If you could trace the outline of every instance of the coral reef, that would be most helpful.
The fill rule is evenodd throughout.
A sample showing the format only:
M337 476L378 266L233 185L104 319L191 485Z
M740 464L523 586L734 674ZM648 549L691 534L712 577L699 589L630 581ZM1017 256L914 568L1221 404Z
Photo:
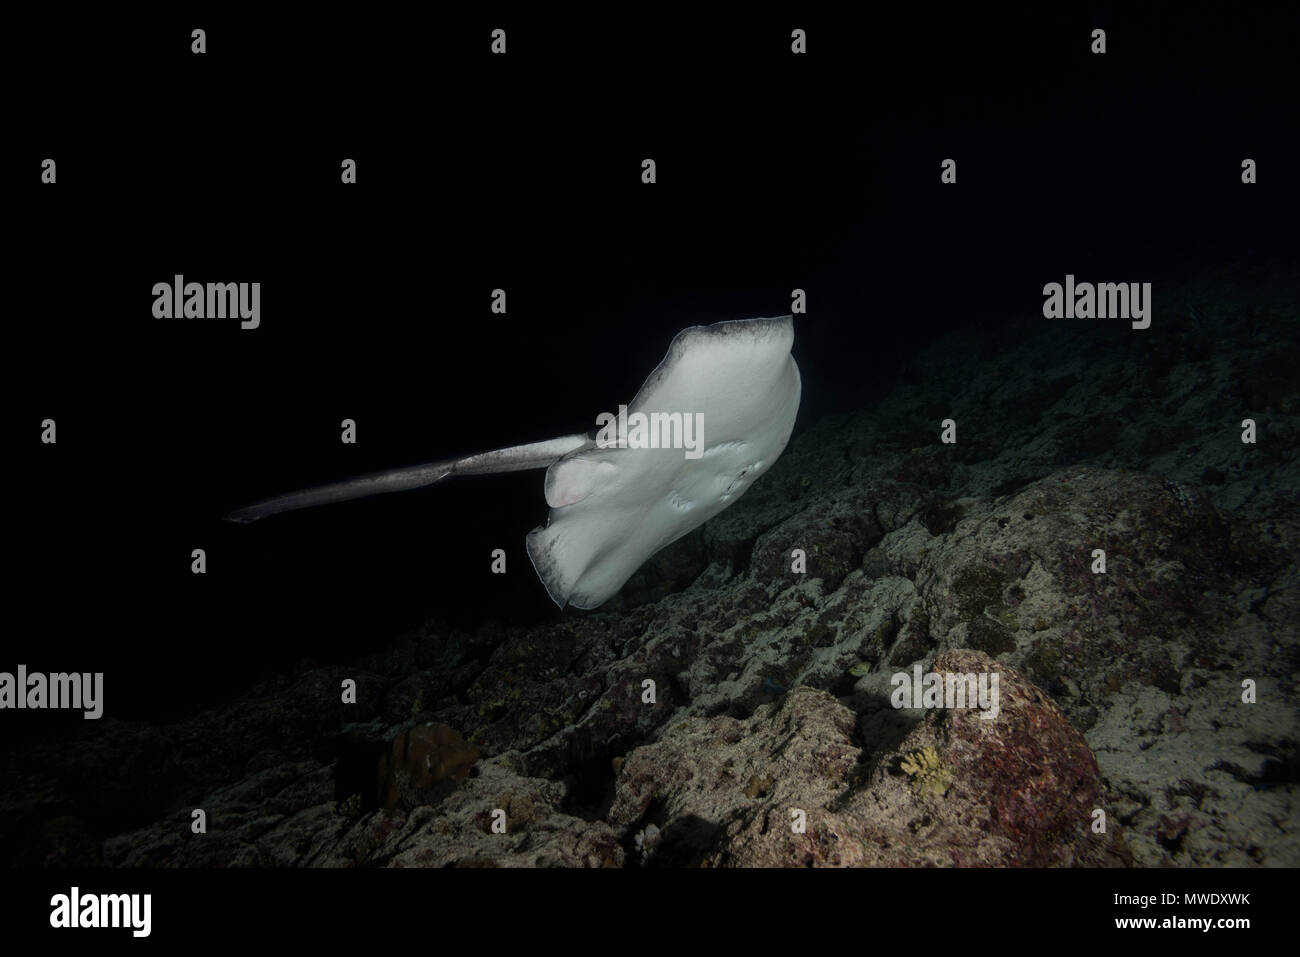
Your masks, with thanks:
M1022 322L949 336L910 364L908 377L871 411L814 422L740 502L648 563L621 594L595 613L567 613L537 627L454 629L434 620L364 660L266 680L214 708L162 727L107 718L64 738L7 755L0 810L10 862L33 865L99 861L112 865L977 865L1300 865L1296 807L1300 592L1300 457L1296 453L1296 345L1275 331L1295 322L1295 296L1245 265L1175 291L1180 335L1145 335L1133 350L1103 349L1097 325ZM991 721L972 711L894 709L891 676L915 667L1001 676L1001 713ZM957 446L937 443L938 420L950 416L960 424ZM1265 440L1243 446L1236 425L1255 417ZM338 704L341 679L357 681L357 705ZM190 811L207 810L208 834L191 834ZM803 812L804 832L792 831L792 808Z

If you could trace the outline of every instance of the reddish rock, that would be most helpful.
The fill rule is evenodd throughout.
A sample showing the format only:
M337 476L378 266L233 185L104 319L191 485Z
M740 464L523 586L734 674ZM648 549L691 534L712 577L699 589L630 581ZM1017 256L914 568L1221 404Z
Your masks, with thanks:
M864 766L862 749L854 740L855 715L825 692L799 688L778 705L763 705L747 721L724 717L688 719L668 729L659 743L634 750L623 764L609 821L632 835L654 824L660 831L647 863L715 866L1092 865L1110 863L1111 837L1091 832L1092 812L1100 803L1097 763L1082 736L1046 696L1021 675L978 652L962 650L940 656L934 670L999 675L1000 713L988 721L972 710L931 710L897 747ZM801 834L791 825L800 811L806 824Z

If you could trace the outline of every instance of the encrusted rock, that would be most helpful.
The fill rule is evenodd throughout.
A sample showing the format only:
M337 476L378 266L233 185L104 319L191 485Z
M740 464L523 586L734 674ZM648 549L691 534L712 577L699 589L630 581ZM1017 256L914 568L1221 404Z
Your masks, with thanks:
M941 673L998 675L999 697L996 717L986 719L978 709L931 710L897 747L875 757L869 769L855 734L855 714L823 692L800 688L779 705L764 705L745 721L727 717L689 719L669 728L658 743L632 751L623 767L609 820L633 833L657 826L659 842L646 863L733 866L1066 865L1119 863L1112 822L1107 833L1093 833L1094 812L1101 804L1098 768L1087 743L1046 695L1018 673L975 651L956 651L940 656L934 670Z

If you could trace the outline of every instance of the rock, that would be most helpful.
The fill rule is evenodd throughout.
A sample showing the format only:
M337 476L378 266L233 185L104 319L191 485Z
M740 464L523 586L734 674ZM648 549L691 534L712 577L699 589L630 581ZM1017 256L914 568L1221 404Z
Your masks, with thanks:
M413 727L397 736L392 743L389 753L382 758L377 768L377 789L379 806L389 810L400 807L407 810L423 804L436 803L442 794L447 793L468 776L473 765L479 758L479 751L467 743L460 733L445 724L432 723Z
M1000 676L1000 712L988 721L977 710L931 710L901 744L875 758L872 771L864 775L864 751L855 741L855 714L823 692L800 688L779 705L764 705L746 720L723 717L688 719L669 728L658 743L633 750L623 766L609 820L629 833L659 829L647 864L722 866L1048 866L1117 863L1120 855L1112 836L1092 833L1093 811L1101 805L1101 783L1092 750L1048 697L1019 674L975 651L957 651L941 656L934 669L942 673L988 673ZM802 834L791 827L797 813L807 821Z

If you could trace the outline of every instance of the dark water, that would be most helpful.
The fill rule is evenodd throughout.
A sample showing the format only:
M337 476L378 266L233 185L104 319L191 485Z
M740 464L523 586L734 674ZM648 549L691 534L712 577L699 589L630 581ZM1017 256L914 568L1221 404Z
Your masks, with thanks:
M1089 17L1074 14L880 15L855 27L809 17L810 56L790 56L786 20L520 21L504 64L451 38L484 26L452 17L435 38L377 22L347 31L358 60L339 60L329 26L213 30L212 55L196 66L173 40L178 23L153 23L121 39L102 83L57 85L22 106L27 153L60 156L58 194L26 189L12 215L28 241L18 265L24 291L8 352L18 454L10 590L22 607L6 659L42 669L108 670L115 714L163 718L306 660L350 661L432 616L471 630L486 619L525 624L558 616L525 560L523 536L546 517L539 472L492 477L235 528L219 521L229 509L265 495L363 472L591 429L596 414L629 400L677 331L689 324L789 312L792 288L808 291L793 350L805 382L798 433L823 415L868 409L898 382L916 379L910 359L947 329L990 328L1041 309L1043 283L1064 280L1156 282L1157 333L1173 318L1159 282L1225 263L1293 260L1297 206L1290 42L1265 13L1107 14L1111 53L1088 54ZM150 287L179 273L198 281L261 281L263 327L150 319ZM91 35L44 50L71 63L106 55ZM46 415L59 420L58 447L37 447L30 434ZM337 184L341 156L358 159L358 186ZM939 162L958 160L958 185L939 186ZM507 549L510 574L487 574L495 547ZM1259 161L1259 184L1239 183L1242 157ZM342 418L359 422L357 446L337 441ZM208 574L190 574L191 549L207 549ZM508 315L490 313L489 293L507 289ZM638 181L644 156L657 159L658 183ZM1133 336L1112 336L1104 348L1132 349Z

